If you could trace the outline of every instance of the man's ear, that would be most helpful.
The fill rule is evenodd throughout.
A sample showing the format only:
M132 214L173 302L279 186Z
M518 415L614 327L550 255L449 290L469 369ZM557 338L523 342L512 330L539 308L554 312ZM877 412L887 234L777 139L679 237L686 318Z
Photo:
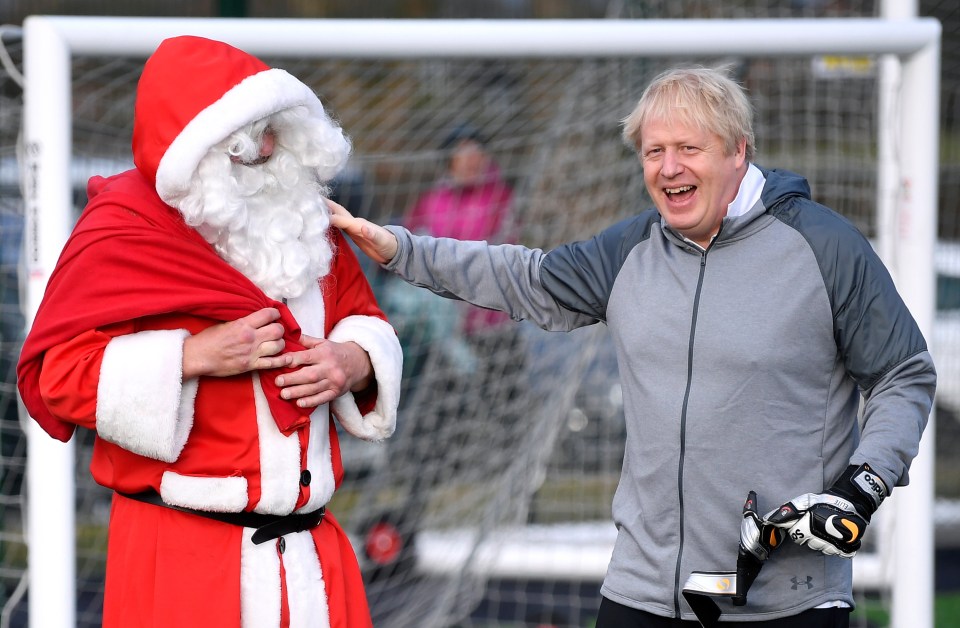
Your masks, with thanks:
M746 138L741 138L737 143L735 150L735 156L737 160L737 168L743 166L746 160Z

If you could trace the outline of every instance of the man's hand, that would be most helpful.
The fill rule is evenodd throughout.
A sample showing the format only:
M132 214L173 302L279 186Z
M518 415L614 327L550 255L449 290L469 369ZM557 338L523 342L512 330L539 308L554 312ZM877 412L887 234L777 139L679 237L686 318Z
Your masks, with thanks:
M743 551L753 556L757 561L762 563L768 559L773 550L777 548L783 540L784 534L782 530L768 523L758 515L757 495L754 491L750 491L743 507L740 536L740 546Z
M763 564L774 550L782 543L785 531L768 523L759 516L758 511L757 496L754 491L750 491L743 507L740 534L740 541L737 564L737 592L732 601L735 606L745 606L747 591L759 573Z
M770 524L786 530L789 537L795 542L826 554L852 558L861 547L861 540L872 515L888 493L886 486L866 463L859 466L849 466L831 488L820 494L809 493L798 496L768 514L764 519Z
M296 399L298 407L316 407L332 401L350 390L354 392L365 389L371 381L373 371L369 356L360 346L353 342L339 343L303 335L300 340L307 350L289 353L291 360L288 366L300 369L278 376L275 381L284 399Z
M721 608L713 598L722 597L730 598L733 606L745 606L748 590L756 579L764 563L783 540L783 531L769 524L758 516L757 492L750 490L743 506L736 571L692 571L684 585L682 593L701 625L706 628L718 628L721 624L719 620L722 613Z
M393 259L397 252L398 246L396 237L386 229L365 219L352 216L344 207L328 199L323 199L331 213L331 223L349 236L364 253L377 263L384 264Z
M290 356L281 353L286 345L283 339L284 327L278 321L281 313L275 308L265 308L236 320L215 325L185 339L183 347L183 379L204 375L226 377L250 371L283 367L290 363Z

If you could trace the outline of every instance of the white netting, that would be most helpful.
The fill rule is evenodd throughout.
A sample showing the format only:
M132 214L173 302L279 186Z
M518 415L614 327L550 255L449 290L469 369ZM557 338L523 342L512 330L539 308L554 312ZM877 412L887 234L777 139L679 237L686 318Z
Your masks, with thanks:
M466 308L399 283L368 265L368 275L403 341L406 361L402 408L396 437L375 447L342 436L346 480L330 508L355 539L377 627L589 624L598 602L598 582L614 537L608 514L623 454L623 408L610 344L601 326L566 335L548 334L524 324L493 325L474 335L463 332ZM465 121L479 128L513 195L510 229L488 236L544 248L587 235L648 205L636 156L619 140L619 124L648 80L659 70L678 63L728 64L748 89L757 109L758 163L800 171L809 178L816 199L849 216L867 234L875 237L877 84L873 59L770 58L751 59L357 60L270 60L311 85L354 141L354 156L335 192L351 211L378 221L402 222L419 196L443 175L449 152L442 143L454 126ZM75 191L79 210L88 174L108 174L128 167L133 93L143 60L115 58L81 58L73 61ZM82 432L77 440L78 625L99 625L109 493L93 484L88 472L90 436ZM5 491L1 581L6 588L8 618L22 616L24 606L12 594L25 565L17 491ZM8 472L22 467L22 450L3 451ZM11 407L10 387L1 390L0 403ZM6 193L0 199L17 211L15 195ZM2 427L9 437L16 432L10 419ZM3 161L0 174L10 176L13 166Z

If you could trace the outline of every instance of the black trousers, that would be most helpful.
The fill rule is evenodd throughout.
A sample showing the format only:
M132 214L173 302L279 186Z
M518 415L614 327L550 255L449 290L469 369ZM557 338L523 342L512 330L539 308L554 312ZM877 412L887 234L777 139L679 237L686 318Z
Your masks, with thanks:
M606 598L602 598L595 628L700 628L699 622L682 620L659 616L622 605ZM808 610L797 615L774 620L742 623L728 623L729 627L748 626L752 628L849 628L850 608L826 608Z

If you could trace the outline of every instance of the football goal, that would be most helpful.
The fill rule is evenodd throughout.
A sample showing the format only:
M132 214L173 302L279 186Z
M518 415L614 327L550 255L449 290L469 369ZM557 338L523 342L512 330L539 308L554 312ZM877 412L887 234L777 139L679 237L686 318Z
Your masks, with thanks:
M747 88L756 110L758 164L794 170L809 178L815 199L850 217L876 243L920 325L928 333L934 323L934 251L936 239L940 24L932 19L554 20L336 20L117 18L33 16L24 21L24 129L19 157L25 220L25 309L28 326L84 198L86 176L128 169L134 91L144 61L164 37L192 34L228 41L310 84L353 141L354 155L333 192L351 211L385 223L407 220L420 195L444 177L451 131L478 133L492 158L491 172L510 193L509 210L496 230L482 236L545 248L588 235L648 205L637 159L620 141L619 124L653 75L675 64L726 65ZM588 625L615 536L609 513L622 459L624 422L615 362L603 326L560 336L510 324L396 283L370 266L368 276L404 343L405 374L399 430L387 445L370 446L342 438L346 480L330 508L349 531L362 564L375 623L379 627L520 625L524 622ZM28 421L26 540L30 623L50 628L98 625L110 494L89 479L90 434L60 444ZM933 626L932 432L930 428L906 488L896 490L866 550L854 560L856 588L889 593L894 626Z

